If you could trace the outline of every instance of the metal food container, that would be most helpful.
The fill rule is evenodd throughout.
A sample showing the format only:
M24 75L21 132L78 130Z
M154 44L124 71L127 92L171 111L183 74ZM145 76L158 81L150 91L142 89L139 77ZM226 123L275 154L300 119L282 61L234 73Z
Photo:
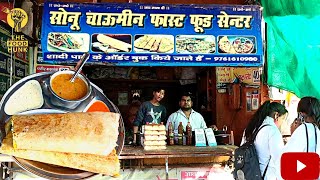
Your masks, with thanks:
M69 70L67 71L60 71L56 72L50 76L48 90L49 88L49 92L52 94L51 99L51 103L56 106L64 107L70 109L75 109L79 104L85 100L90 96L92 92L92 88L90 82L84 75L80 74L79 73L78 78L82 79L85 83L87 87L87 92L85 96L78 100L68 100L64 99L56 94L52 89L51 86L52 80L57 76L61 74L73 74L76 72L74 71Z

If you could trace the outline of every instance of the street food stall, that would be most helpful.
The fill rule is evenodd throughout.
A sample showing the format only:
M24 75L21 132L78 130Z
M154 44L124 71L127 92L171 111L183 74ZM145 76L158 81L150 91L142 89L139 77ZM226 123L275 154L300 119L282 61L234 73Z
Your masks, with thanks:
M239 141L244 125L233 121L238 114L245 114L248 118L258 107L261 92L260 68L263 64L263 46L261 20L261 7L254 5L243 6L229 5L189 5L145 4L79 3L45 2L42 10L41 47L37 47L34 54L41 54L41 58L35 57L36 62L33 72L39 72L21 79L7 90L0 103L0 114L4 125L11 117L19 113L26 115L40 114L87 113L91 110L120 114L117 126L115 152L120 163L114 165L123 168L118 172L120 176L136 171L131 169L149 169L152 175L139 174L142 178L183 179L199 177L192 175L200 173L203 179L218 173L213 167L231 175L232 163L233 152ZM178 90L185 89L193 90L196 95L195 108L206 117L207 129L202 131L203 137L195 132L192 145L169 145L166 141L168 137L164 125L155 130L150 130L158 136L149 143L152 150L138 144L133 145L129 137L133 134L127 122L129 103L135 94L145 94L153 87L159 85L169 88L168 97L164 102L171 114L176 108ZM3 159L18 164L21 168L38 176L50 179L80 179L98 176L99 173L115 176L115 173L96 171L85 166L67 165L28 156L6 153L14 157L2 155ZM79 103L70 105L68 99L61 100L61 93L53 92L52 81L58 74L68 74L73 75L74 71L55 71L70 69L88 52L88 60L81 76L87 87L87 92L75 99ZM29 106L30 102L17 111L6 111L7 104L12 101L17 104L17 98L26 96L24 86L30 81L35 82L40 90L39 96L41 100L37 106ZM182 78L183 74L194 74L190 77ZM196 144L201 139L205 142L200 146ZM146 133L141 132L141 137L146 137ZM229 110L234 115L226 115ZM224 164L217 168L216 164ZM20 92L25 95L15 95ZM29 100L33 105L35 100Z

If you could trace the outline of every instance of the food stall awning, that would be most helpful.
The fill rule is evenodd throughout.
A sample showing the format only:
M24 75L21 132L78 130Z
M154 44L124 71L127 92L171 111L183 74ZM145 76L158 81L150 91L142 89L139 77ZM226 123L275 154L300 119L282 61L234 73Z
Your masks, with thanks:
M268 76L267 80L269 85L295 93L298 97L309 96L314 96L320 99L320 86L318 78L320 63L320 36L317 36L318 32L318 26L320 23L320 5L319 0L304 1L302 0L293 1L289 0L280 0L276 1L270 0L262 0L264 18L267 23L267 70Z

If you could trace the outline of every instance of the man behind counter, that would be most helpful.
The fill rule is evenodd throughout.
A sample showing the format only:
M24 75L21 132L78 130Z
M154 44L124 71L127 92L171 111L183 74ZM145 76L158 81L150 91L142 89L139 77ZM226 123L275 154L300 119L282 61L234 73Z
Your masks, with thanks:
M133 124L134 138L133 143L136 143L136 134L138 131L140 126L144 125L148 122L149 123L153 123L160 124L160 123L165 121L166 115L166 109L162 104L161 106L160 101L164 98L165 92L166 91L162 88L156 87L153 91L153 98L149 101L142 103L137 113L135 120L134 119Z
M168 130L169 121L170 122L171 122L173 126L173 130L178 130L179 123L182 122L184 130L185 131L186 131L186 127L189 121L190 123L193 131L197 128L207 128L206 124L202 115L199 113L193 110L192 107L193 103L191 97L192 96L190 92L185 92L183 93L182 94L179 103L180 109L169 116L166 126L166 130Z

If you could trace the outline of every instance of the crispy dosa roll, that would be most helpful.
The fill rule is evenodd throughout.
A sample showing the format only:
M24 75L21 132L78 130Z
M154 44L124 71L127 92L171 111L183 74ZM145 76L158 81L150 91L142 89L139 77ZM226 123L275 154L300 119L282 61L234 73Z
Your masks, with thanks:
M129 44L120 40L110 37L106 35L100 34L97 35L97 40L103 44L107 44L113 47L113 48L121 50L125 52L130 52L131 46L131 44Z
M0 149L0 153L6 154L25 159L37 161L50 164L73 168L76 169L113 176L119 175L120 167L120 163L117 155L115 150L113 149L110 154L106 156L100 155L87 154L79 153L69 153L46 151L27 150L21 149L14 149L12 143L13 145L12 133L10 132L3 141Z
M25 149L43 151L65 152L74 153L83 153L101 155L108 155L116 146L118 135L119 120L120 116L118 113L108 112L94 112L86 113L78 112L76 113L54 114L19 115L15 115L11 117L13 129L13 145L14 149Z

